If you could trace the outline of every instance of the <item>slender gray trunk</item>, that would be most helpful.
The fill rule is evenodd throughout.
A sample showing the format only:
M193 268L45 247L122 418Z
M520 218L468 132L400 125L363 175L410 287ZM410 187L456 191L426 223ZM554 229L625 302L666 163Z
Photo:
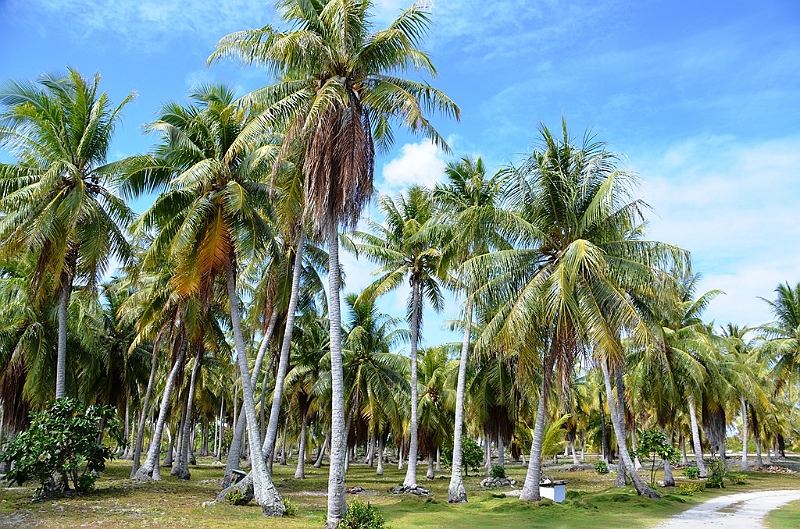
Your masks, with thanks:
M436 472L441 472L441 447L437 447L437 450L435 463L435 468Z
M287 439L289 420L288 415L285 420L282 442L280 462L281 465L287 465L287 456L286 452L287 448Z
M454 443L452 457L451 476L448 488L448 503L462 503L467 502L467 495L463 480L463 447L462 442L463 434L465 389L466 373L471 337L471 325L473 308L469 288L465 292L464 315L464 323L465 323L459 360L459 367L457 381L456 401L454 417Z
M623 371L621 366L615 369L616 394L618 410L621 415L623 423L623 438L617 437L618 447L619 452L621 453L621 445L625 445L626 441L625 414L624 384ZM616 483L617 488L626 486L626 467L621 457L618 461Z
M274 445L277 434L280 411L284 382L289 366L291 343L299 294L299 290L302 268L302 262L305 243L305 233L301 226L299 231L292 273L292 283L287 312L286 324L281 349L272 400L264 448L264 454L266 458L272 458L274 450ZM338 232L336 238L337 250L337 269L330 269L330 275L335 277L338 285ZM336 324L337 328L341 327L340 319ZM338 289L335 293L338 304ZM333 330L334 324L332 320L330 326ZM334 298L333 291L330 298Z
M682 459L681 464L685 466L689 465L688 457L686 447L686 441L684 436L681 432L680 438L680 442L682 454Z
M147 480L152 479L157 481L161 479L159 465L161 440L168 413L171 395L173 391L178 373L181 369L186 352L187 342L184 336L181 343L178 355L166 381L164 393L162 397L158 418L155 429L151 437L150 445L144 465L139 468L133 478L139 480Z
M411 362L410 369L411 373L410 388L410 416L409 433L410 439L408 457L408 465L403 485L408 488L417 486L416 474L418 454L418 397L417 356L420 322L422 315L422 303L419 280L412 278L412 305L410 358Z
M376 442L375 437L373 432L370 437L368 444L367 459L366 463L371 469L374 465L375 445Z
M219 461L221 457L222 453L222 448L224 433L224 410L225 398L223 393L221 398L219 420L217 445L216 443L215 448L216 460Z
M573 462L574 467L575 466L579 465L579 462L577 456L575 445L575 441L574 438L571 442L571 450Z
M484 464L486 475L489 476L491 475L492 464L491 451L491 442L488 435L485 435L484 444Z
M327 234L329 250L329 308L330 330L331 380L331 442L328 493L327 529L335 529L346 513L345 492L345 455L347 441L345 427L345 407L341 342L340 274L339 263L339 245L336 219L328 219Z
M762 457L762 447L760 439L758 432L754 432L754 437L756 448L756 459L755 463L756 467L763 467L764 465Z
M700 439L698 423L697 421L695 403L693 395L689 395L687 399L689 410L691 429L692 433L693 449L695 454L696 462L699 472L699 477L703 478L707 478L708 474L704 463L703 456L702 447Z
M766 448L766 462L767 466L772 464L772 460L770 443L768 441L766 444L765 442Z
M194 430L193 407L193 403L197 381L202 364L202 351L198 351L192 371L191 375L182 434L182 439L180 451L180 456L177 463L178 470L175 474L179 479L184 480L190 479L191 474L189 470L189 457L192 434Z
M254 398L253 387L251 383L239 311L239 301L236 292L235 262L231 262L228 267L227 274L227 288L229 300L232 329L240 373L247 426L250 452L251 472L253 476L253 487L255 501L261 506L263 514L271 516L282 516L285 509L284 504L268 473L261 449L260 436Z
M611 379L606 361L600 361L603 372L607 398L611 420L615 433L618 439L624 439L624 426L614 401L611 383ZM659 495L649 487L645 483L634 469L635 468L625 443L621 443L619 447L620 449L620 461L625 463L626 468L631 469L629 473L632 479L637 492L641 495L645 495L653 499L658 499Z
M398 470L402 470L403 466L404 458L404 440L401 440L400 449L399 447L398 466Z
M431 480L435 479L434 466L434 458L431 451L427 455L427 466L426 479Z
M320 468L321 467L325 452L329 446L331 438L331 432L329 428L326 434L326 436L317 456L317 458L313 466L316 468Z
M505 447L503 441L502 436L498 435L497 441L498 461L498 465L505 468Z
M741 410L743 427L742 434L743 440L743 444L741 466L741 470L745 471L748 470L748 456L747 452L748 440L748 428L747 405L745 398L743 396L740 398L741 404Z
M62 285L59 299L58 320L57 357L55 399L65 398L66 359L67 353L67 328L68 310L72 289L72 274L69 270L62 274Z
M378 439L378 445L377 464L376 475L380 476L383 475L384 470L383 467L384 451L385 445L384 438L381 434Z
M539 487L541 479L541 453L544 429L547 383L543 382L538 402L531 449L526 477L522 491L520 495L520 500L527 501L537 501L541 500ZM550 377L550 372L548 368L542 377Z
M673 476L670 462L668 460L664 460L664 487L674 487L675 485L674 477ZM672 444L671 437L664 427L664 433L667 440Z
M297 479L304 479L305 475L304 471L305 467L306 438L307 430L307 416L304 412L301 422L301 431L299 443L297 468L294 477Z

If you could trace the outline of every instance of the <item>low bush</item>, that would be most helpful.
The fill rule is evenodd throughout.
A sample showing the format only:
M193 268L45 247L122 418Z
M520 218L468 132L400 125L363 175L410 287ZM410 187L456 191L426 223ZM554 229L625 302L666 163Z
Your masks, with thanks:
M608 464L604 461L603 462L602 460L595 463L594 468L596 472L601 474L605 474L609 472Z
M225 501L231 505L246 505L249 501L245 494L238 488L234 487L225 495Z
M684 469L683 473L685 477L689 479L694 480L698 479L699 477L700 472L698 467L688 467Z
M287 517L292 517L296 516L299 512L299 508L297 504L289 498L283 498L284 506L285 510L283 515Z
M715 459L709 463L708 470L708 478L705 484L706 488L725 488L724 480L728 475L728 470L721 460Z
M692 496L696 493L702 492L704 487L702 483L681 483L678 487L677 494L684 496Z
M379 510L368 503L365 504L358 500L354 500L348 506L346 515L342 521L337 525L337 529L387 529L385 520Z
M505 469L503 466L499 465L493 465L491 472L491 477L496 479L505 478L506 476Z

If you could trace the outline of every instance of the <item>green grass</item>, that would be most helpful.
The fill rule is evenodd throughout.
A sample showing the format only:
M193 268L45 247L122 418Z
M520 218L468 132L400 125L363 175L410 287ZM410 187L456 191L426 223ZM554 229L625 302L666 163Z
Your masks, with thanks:
M291 498L299 507L299 515L293 518L271 519L263 517L255 504L237 507L216 503L203 507L203 502L213 502L224 469L211 465L210 459L201 458L199 466L191 468L193 478L188 482L180 482L163 469L164 481L140 483L129 480L130 461L113 461L98 481L96 491L87 495L61 498L38 503L31 503L32 487L0 489L0 527L40 526L45 527L119 527L282 528L323 527L326 509L327 468L317 469L307 465L307 480L293 479L294 466L274 465L275 481L281 494ZM394 529L421 527L463 528L480 526L504 528L605 526L619 528L652 526L664 519L719 494L764 489L797 488L797 476L748 473L748 483L718 491L708 491L692 496L679 496L672 490L661 489L664 500L654 501L638 497L632 488L614 489L614 474L599 475L592 471L563 472L564 466L545 468L545 474L568 480L568 499L561 505L546 501L533 504L502 496L501 491L483 491L479 485L480 477L471 476L465 480L470 503L450 506L447 502L448 479L424 480L424 468L420 473L420 484L432 489L433 497L395 496L387 493L387 489L401 482L405 473L388 464L382 477L375 476L373 469L353 464L347 476L347 486L362 486L368 492L358 497L378 507ZM773 528L797 527L800 519L800 504L795 503L769 516ZM522 482L526 467L510 464L506 469L509 476Z
M800 527L800 501L795 501L769 513L766 519L767 526L771 529L795 529Z

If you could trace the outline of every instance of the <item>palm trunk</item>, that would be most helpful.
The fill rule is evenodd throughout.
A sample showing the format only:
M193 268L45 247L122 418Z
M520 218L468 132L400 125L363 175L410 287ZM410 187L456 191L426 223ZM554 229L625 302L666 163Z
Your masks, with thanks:
M190 443L192 439L192 433L194 429L193 408L193 403L197 381L202 363L202 349L195 358L195 363L191 375L186 407L180 452L180 456L177 465L178 468L175 474L180 480L189 480L191 475L188 466L189 461Z
M762 455L762 448L760 438L758 432L754 432L754 437L756 448L756 458L755 465L760 468L764 466Z
M280 464L285 466L287 463L287 456L286 452L287 448L287 439L289 420L288 415L285 420L283 435L281 451Z
M377 467L376 471L376 475L382 476L384 471L383 466L384 452L385 444L383 434L378 439Z
M696 411L694 397L693 395L689 395L687 399L689 410L691 429L692 433L693 449L695 454L696 462L699 472L699 477L703 478L707 478L707 471L703 459L702 445L700 440L699 429L696 416Z
M313 466L316 468L321 468L323 459L325 451L326 451L330 444L331 437L331 433L330 429L326 432L326 436L317 456L317 458Z
M59 298L58 319L57 356L55 399L65 398L66 359L67 351L67 326L68 310L72 289L72 278L73 274L69 270L62 274L62 284Z
M617 437L618 447L621 454L621 445L625 445L626 441L625 414L625 404L623 384L624 383L622 366L615 368L616 391L618 411L621 412L623 424L623 437ZM618 462L617 468L616 487L624 487L626 484L626 467L621 457Z
M434 458L431 450L427 455L427 466L426 479L431 480L435 479L434 466Z
M606 426L605 409L603 396L601 391L598 392L599 403L599 407L601 423L601 459L604 461L609 462L608 451L607 430Z
M242 406L237 417L234 407L234 421L235 427L228 454L225 472L223 476L222 484L223 488L227 488L230 484L232 471L240 469L240 463L245 427L245 421L242 413L244 408ZM260 373L263 360L276 325L278 317L278 312L273 310L267 329L262 338L259 346L253 371L251 378L251 386L256 385L258 374Z
M541 479L541 453L544 429L547 385L544 380L552 375L547 368L543 376L543 383L541 389L538 403L529 462L526 477L522 491L520 495L520 500L527 501L537 501L541 500L539 487Z
M682 457L681 464L685 466L688 466L689 464L686 447L686 441L683 433L681 433L679 442L681 446Z
M222 442L224 434L224 410L225 398L223 393L221 398L219 420L217 431L217 439L215 445L215 456L217 461L219 461L221 457L222 449Z
M408 465L403 486L410 488L417 486L416 475L418 452L418 400L417 353L422 306L419 281L412 277L412 304L410 360L411 358L410 403L411 409L409 431L410 439L408 457Z
M664 462L664 478L663 482L665 487L675 487L675 481L672 472L671 465L669 461L665 459ZM667 432L665 427L664 432L667 440L672 444L671 437Z
M485 434L484 445L484 466L487 477L491 475L492 462L491 459L491 442L488 435Z
M625 439L623 420L619 414L617 407L614 401L608 365L605 360L600 362L603 372L608 405L612 424L616 435L618 439ZM647 486L635 470L626 443L620 443L620 461L624 463L626 468L631 469L630 474L637 492L641 495L645 495L653 499L658 499L659 495L653 490Z
M398 462L398 470L402 470L403 466L404 458L404 453L405 440L403 439L402 438L399 449Z
M375 446L376 442L374 432L370 437L368 444L367 459L366 463L371 469L374 465Z
M268 473L261 449L260 436L254 398L253 387L251 383L239 311L239 302L236 290L235 262L232 258L227 270L227 287L230 309L231 321L237 357L240 369L243 397L247 427L253 478L254 500L261 506L263 514L271 516L282 516L285 509L284 504Z
M505 449L502 437L501 435L498 435L497 441L498 461L498 466L505 468Z
M346 514L345 491L345 454L346 450L345 409L341 339L340 277L339 262L339 247L337 223L335 219L329 219L327 234L329 250L329 305L331 372L331 442L328 490L328 505L326 529L334 529Z
M291 342L294 326L295 316L299 295L299 290L302 267L302 261L305 242L305 232L300 226L292 272L292 283L290 297L287 310L287 318L279 360L278 369L275 381L275 385L263 451L266 458L272 458L275 440L277 435L281 401L285 377L288 371ZM337 250L337 268L330 271L331 276L335 275L337 285L338 283L338 231L336 238ZM341 327L341 321L336 321L337 328ZM335 294L338 304L338 289ZM332 319L330 325L333 330L334 324ZM335 295L331 293L331 299Z
M150 445L144 465L139 468L134 476L134 479L141 480L147 480L151 479L157 481L161 479L159 465L161 440L168 413L171 395L174 389L177 375L181 368L186 351L187 343L185 337L182 337L178 355L166 382L156 426L150 441Z
M743 440L743 444L741 466L741 470L746 471L748 470L748 456L747 452L748 440L748 428L747 405L745 398L743 396L740 398L741 404L741 410L743 427L742 434Z
M467 501L467 496L463 481L463 450L462 445L464 414L464 405L466 370L469 352L472 311L472 304L469 298L465 304L465 325L460 356L457 384L454 435L454 445L452 459L451 477L448 489L448 503L462 503Z
M305 475L304 471L305 467L306 436L307 430L307 417L306 413L303 413L301 424L301 431L299 444L297 468L294 477L297 479L304 479Z

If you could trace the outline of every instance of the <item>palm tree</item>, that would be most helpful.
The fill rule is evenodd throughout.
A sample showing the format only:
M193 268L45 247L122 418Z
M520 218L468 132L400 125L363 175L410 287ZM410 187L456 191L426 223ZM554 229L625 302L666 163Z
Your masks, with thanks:
M17 164L0 164L0 257L17 258L32 253L36 264L31 277L33 295L40 300L50 297L58 298L58 331L55 398L66 397L67 315L71 295L76 281L93 291L112 259L125 263L130 255L130 247L121 229L133 219L131 209L113 193L124 164L107 162L109 146L122 109L134 96L129 95L115 108L106 94L99 92L99 74L89 81L73 69L65 76L45 75L36 82L12 82L0 89L0 103L6 107L0 114L0 144L10 149L17 159Z
M419 401L419 434L420 448L426 455L428 465L427 469L426 478L430 480L435 478L434 471L434 461L444 442L449 439L450 432L453 431L453 409L455 402L455 396L448 382L449 376L455 365L447 361L447 345L423 350L420 355L419 370L419 381L422 391Z
M429 27L428 15L415 7L405 10L387 29L371 33L370 0L281 0L278 5L280 16L290 29L283 31L268 25L258 29L242 31L223 37L209 61L231 56L246 64L262 64L281 78L278 82L251 93L248 99L260 113L252 127L287 131L285 145L300 141L303 146L306 198L316 232L327 239L330 257L329 291L332 385L332 433L327 526L333 528L344 515L345 416L341 342L341 311L337 294L340 290L338 243L338 226L355 227L363 206L372 196L375 143L386 149L392 142L391 121L395 120L412 131L422 133L445 149L447 144L424 115L433 109L458 119L459 109L448 97L428 84L404 79L395 74L418 69L435 76L436 71L428 56L418 48Z
M200 87L192 96L193 103L185 106L169 102L162 110L160 118L148 128L161 133L163 138L152 164L133 173L128 179L128 188L134 192L146 189L166 189L139 221L138 230L160 229L145 257L146 264L165 254L175 265L175 274L171 280L176 295L196 297L205 308L211 305L216 278L224 277L229 305L231 326L240 373L252 464L255 499L266 515L283 515L283 502L269 476L261 450L261 440L242 327L237 290L237 271L243 256L260 255L263 242L270 239L271 229L262 211L269 206L268 186L261 181L272 163L274 153L269 136L262 137L243 147L235 148L249 121L248 115L237 108L233 92L224 86Z
M622 355L620 333L636 328L640 320L628 291L653 282L660 269L685 260L685 254L677 248L660 243L641 240L641 224L644 204L631 193L636 177L616 168L617 157L606 151L605 146L588 135L577 146L568 133L566 123L562 123L562 138L555 138L545 126L541 128L541 145L517 168L510 169L518 218L515 248L473 258L467 263L468 271L482 285L472 297L500 299L502 303L495 317L488 323L479 343L499 337L509 343L517 343L531 332L531 321L538 327L530 345L537 348L543 376L536 416L529 467L521 500L539 500L540 457L544 428L546 399L549 391L553 369L557 366L562 380L567 380L576 359L592 350L601 357L604 374L608 372L606 359L617 365ZM626 437L613 399L609 397L608 402L618 440ZM634 472L630 472L638 492L656 496ZM621 442L622 456L627 469L634 469L626 446ZM606 379L606 389L611 396L610 381Z
M418 416L417 355L424 300L428 301L437 312L444 306L439 275L442 254L435 240L431 241L421 229L433 218L433 205L430 193L422 187L414 186L408 190L407 195L399 195L396 202L388 196L380 198L380 209L384 216L384 224L368 221L369 227L373 233L357 232L356 237L363 242L356 244L357 251L380 265L372 274L380 276L363 292L362 297L377 297L398 288L407 277L411 291L408 301L408 319L410 326L411 391L408 465L403 487L416 488L416 471L418 451L417 429Z
M775 289L776 299L772 301L762 298L769 306L776 320L760 327L760 331L768 341L767 349L774 359L775 363L774 369L780 386L789 380L797 378L800 374L800 282L793 289L788 282L780 285Z
M502 208L504 177L506 173L500 172L488 178L482 158L475 160L465 157L456 162L449 162L445 170L446 182L435 186L433 196L437 212L436 220L430 224L437 237L446 242L444 249L445 263L455 271L454 276L461 279L458 290L463 290L466 297L463 310L465 321L458 373L456 394L454 428L454 443L450 484L448 490L448 502L453 503L465 502L467 498L462 475L462 447L464 411L465 379L471 339L471 325L473 309L467 279L460 268L467 259L498 249L507 249L508 245L496 227L502 223L505 216Z

